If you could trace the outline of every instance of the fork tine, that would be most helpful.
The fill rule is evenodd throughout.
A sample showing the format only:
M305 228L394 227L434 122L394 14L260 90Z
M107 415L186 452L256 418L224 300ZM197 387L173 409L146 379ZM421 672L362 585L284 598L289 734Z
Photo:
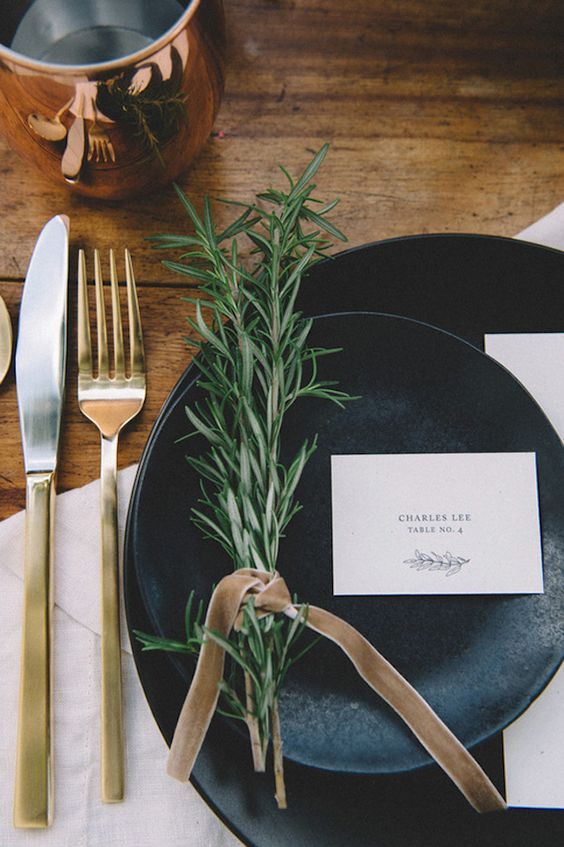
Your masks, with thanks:
M126 248L125 253L126 274L128 301L130 345L131 349L131 375L144 375L145 371L145 366L144 349L140 316L136 287L131 256Z
M98 346L98 375L104 377L109 376L109 363L107 337L103 283L99 250L95 249L94 253L95 275L96 299L97 332Z
M112 316L114 347L115 375L122 378L125 374L124 351L124 346L119 293L116 265L114 251L110 248L110 270L111 286Z
M88 302L86 263L84 250L79 250L78 277L78 362L80 375L92 376L92 355L90 329Z

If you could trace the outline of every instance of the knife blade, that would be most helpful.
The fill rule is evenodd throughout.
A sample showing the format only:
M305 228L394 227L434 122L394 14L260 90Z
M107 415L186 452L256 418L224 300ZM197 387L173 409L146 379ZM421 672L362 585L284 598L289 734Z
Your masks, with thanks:
M51 824L53 808L51 647L53 593L52 578L54 545L53 540L55 480L65 385L69 233L69 222L67 216L59 215L50 220L39 235L28 267L21 304L15 363L17 394L26 481L26 504L22 641L14 806L14 827L44 828Z

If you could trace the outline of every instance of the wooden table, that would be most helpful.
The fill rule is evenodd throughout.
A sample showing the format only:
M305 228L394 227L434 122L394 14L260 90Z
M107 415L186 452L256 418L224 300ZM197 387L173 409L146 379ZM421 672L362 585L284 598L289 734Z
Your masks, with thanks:
M512 235L564 200L564 5L558 0L346 0L226 0L229 40L227 87L213 136L181 183L198 205L204 194L243 199L276 180L278 161L296 173L326 139L333 145L319 178L320 194L342 199L333 219L348 235L351 245L412 233L458 231ZM46 182L2 143L0 147L1 176L0 289L15 322L27 264L39 229L52 215L63 212L71 217L73 269L78 248L130 247L137 271L149 369L148 399L142 414L122 437L119 465L136 462L163 400L190 359L182 340L188 307L181 299L186 283L163 268L143 238L151 233L180 231L185 221L170 188L153 197L113 205L84 200ZM79 486L98 476L98 432L79 412L76 399L75 273L72 282L68 385L58 490ZM0 389L0 519L24 507L24 484L13 369Z

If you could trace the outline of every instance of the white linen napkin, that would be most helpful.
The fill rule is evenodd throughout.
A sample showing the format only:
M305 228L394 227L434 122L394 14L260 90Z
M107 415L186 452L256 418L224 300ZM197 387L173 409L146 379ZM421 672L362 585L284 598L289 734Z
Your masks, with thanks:
M564 249L564 202L549 213L516 235L517 239L528 241L556 249L560 250Z
M122 804L101 804L99 784L99 725L100 675L98 521L83 521L84 513L97 516L99 505L99 481L57 496L56 512L56 572L55 576L54 703L55 812L53 826L42 832L12 829L12 799L17 721L21 627L24 512L20 512L0 524L0 612L3 636L0 642L0 670L2 681L0 704L0 771L3 775L0 791L0 847L36 847L40 839L42 847L154 847L159 843L171 847L233 847L240 844L203 801L193 787L166 776L167 747L153 719L138 680L125 629L122 646L126 748L126 799ZM119 522L122 538L128 502L136 468L131 467L119 473Z
M506 799L511 807L542 808L564 808L564 666L559 671L544 691L519 719L513 722L503 733L505 769ZM485 351L513 373L539 404L564 442L564 333L544 333L486 334L485 339Z
M152 847L160 842L167 847L233 847L240 843L218 819L190 785L181 784L165 775L167 748L152 717L139 684L126 634L123 641L124 708L125 712L127 796L123 804L103 805L99 798L99 614L98 521L83 522L83 514L97 515L100 483L96 482L58 496L56 511L55 645L54 650L54 690L56 786L54 824L43 832L14 830L11 823L21 627L24 512L0 522L0 616L4 633L0 643L0 672L2 680L0 703L0 771L3 775L0 791L0 846L5 847L36 847L39 838L43 847L130 847ZM516 237L564 249L564 204ZM123 528L136 466L119 472L119 525Z

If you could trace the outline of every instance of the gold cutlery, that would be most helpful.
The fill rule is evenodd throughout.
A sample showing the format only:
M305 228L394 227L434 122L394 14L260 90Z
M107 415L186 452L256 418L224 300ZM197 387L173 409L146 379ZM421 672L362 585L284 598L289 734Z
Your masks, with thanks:
M73 101L74 96L61 108L53 118L51 118L39 113L31 113L28 117L28 125L39 137L52 142L56 142L64 140L67 135L67 129L62 120L62 116L67 112Z
M110 282L113 337L113 369L110 365L106 323L104 288L99 251L94 252L97 338L97 371L94 375L88 304L87 276L85 255L82 249L79 254L78 281L78 398L80 410L99 428L101 436L101 569L102 600L101 683L101 794L103 802L120 802L124 795L124 766L121 679L120 608L117 508L117 450L119 433L124 426L139 413L145 400L146 386L144 352L140 316L130 251L125 250L130 356L129 374L126 370L118 281L114 253L110 249Z
M84 159L86 142L85 138L84 119L83 111L84 107L84 95L81 95L74 120L68 131L67 138L67 144L61 162L61 167L62 173L66 181L72 184L79 181Z
M10 365L12 353L12 346L13 342L11 320L5 302L0 295L0 384L2 383L6 375Z
M26 480L26 504L22 641L13 825L24 828L44 828L51 823L53 809L51 644L52 634L55 480L65 384L69 221L67 217L60 215L48 222L39 236L27 271L20 311L15 367L18 404Z
M109 135L105 129L99 124L96 115L96 108L94 104L94 120L88 130L88 152L87 159L89 162L93 160L96 162L116 162L116 156L114 148Z

